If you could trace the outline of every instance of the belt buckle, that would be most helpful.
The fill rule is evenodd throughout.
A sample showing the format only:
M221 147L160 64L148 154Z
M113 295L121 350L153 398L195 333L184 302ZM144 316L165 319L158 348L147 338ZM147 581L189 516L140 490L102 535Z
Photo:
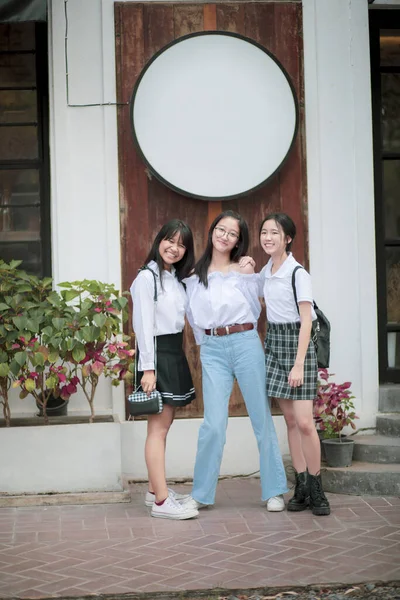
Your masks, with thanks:
M218 336L217 330L218 328L216 327L211 330L212 331L212 335L215 336L219 337Z

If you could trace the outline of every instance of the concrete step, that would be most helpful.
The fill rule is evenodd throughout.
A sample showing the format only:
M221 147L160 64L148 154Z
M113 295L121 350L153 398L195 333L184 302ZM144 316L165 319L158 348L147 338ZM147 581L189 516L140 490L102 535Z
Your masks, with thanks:
M400 438L396 437L390 437L382 435L359 435L353 437L355 444L354 446L353 461L360 461L385 464L400 464Z
M357 495L400 496L400 464L381 464L365 462L353 462L352 467L340 468L331 468L322 466L321 471L324 490L328 492Z
M376 425L378 435L379 434L396 437L400 437L400 414L391 414L381 414L377 415L377 420Z
M379 411L383 413L400 412L400 384L386 384L379 387Z
M321 473L324 491L342 494L359 495L394 496L400 496L400 464L382 464L357 461L353 461L352 467L336 468L330 468L323 462L321 466ZM288 481L294 483L295 478L290 456L285 456L284 460Z

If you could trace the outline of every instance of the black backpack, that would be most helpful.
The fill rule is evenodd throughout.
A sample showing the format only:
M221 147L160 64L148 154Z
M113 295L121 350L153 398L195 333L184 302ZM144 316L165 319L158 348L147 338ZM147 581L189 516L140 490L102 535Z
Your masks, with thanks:
M318 307L314 300L313 305L317 318L316 322L313 323L313 333L312 338L316 347L317 359L319 368L329 368L330 356L330 333L331 327L329 321L322 311ZM292 274L292 287L295 301L298 312L300 313L298 305L295 281L295 275L296 271L303 268L302 266L296 266Z

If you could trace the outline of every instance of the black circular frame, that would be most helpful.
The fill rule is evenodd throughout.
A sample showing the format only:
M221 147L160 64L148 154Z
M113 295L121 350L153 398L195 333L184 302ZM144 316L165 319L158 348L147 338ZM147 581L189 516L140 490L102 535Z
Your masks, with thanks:
M181 195L196 199L211 201L222 201L236 199L245 197L265 186L268 181L280 170L286 161L295 141L299 126L299 106L294 86L287 72L281 63L272 53L259 43L245 36L235 33L215 30L191 33L178 38L163 47L157 52L153 56L146 64L143 68L134 86L129 106L130 110L130 118L134 143L138 151L141 158L149 170L158 180L169 188ZM179 188L160 175L152 166L147 159L142 150L136 134L133 115L135 99L140 83L146 72L154 61L163 53L171 47L187 39L207 35L224 35L240 39L252 44L269 56L277 65L284 75L289 85L292 92L295 108L295 126L293 136L287 152L278 167L264 180L256 186L244 192L223 197L198 195Z

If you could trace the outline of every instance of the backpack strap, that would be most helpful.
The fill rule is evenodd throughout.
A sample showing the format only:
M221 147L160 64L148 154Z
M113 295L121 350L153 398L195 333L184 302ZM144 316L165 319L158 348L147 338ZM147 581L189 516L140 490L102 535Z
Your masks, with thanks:
M154 280L154 302L157 302L158 297L157 286L157 279L155 279L159 276L147 265L143 265L139 270L139 272L146 270L148 270L152 273Z
M303 268L302 266L296 266L293 271L292 274L292 288L296 306L297 310L300 316L300 312L297 299L297 294L296 290L295 277L296 271Z

